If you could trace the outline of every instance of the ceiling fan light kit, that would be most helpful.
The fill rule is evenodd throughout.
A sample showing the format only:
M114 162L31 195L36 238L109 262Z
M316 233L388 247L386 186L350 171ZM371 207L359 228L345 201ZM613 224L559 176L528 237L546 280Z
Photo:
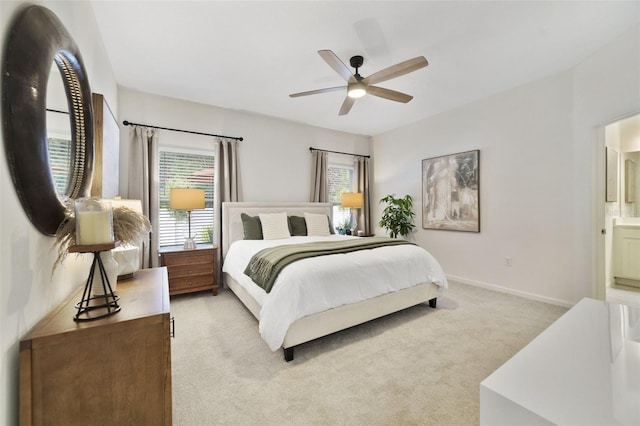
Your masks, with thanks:
M330 92L347 89L347 95L339 111L339 115L346 115L354 104L356 99L360 98L368 94L390 100L403 103L407 103L414 98L410 95L381 87L373 86L373 84L393 79L425 67L428 65L427 59L421 56L407 60L379 71L365 78L359 74L358 69L363 65L364 57L357 55L350 58L350 66L356 69L353 75L348 67L330 50L319 50L318 53L327 63L332 68L344 79L348 82L347 86L334 87L290 94L289 97L297 97Z
M366 95L367 93L365 84L359 81L360 82L350 83L348 86L348 90L347 95L352 98L356 98L354 99L360 98Z

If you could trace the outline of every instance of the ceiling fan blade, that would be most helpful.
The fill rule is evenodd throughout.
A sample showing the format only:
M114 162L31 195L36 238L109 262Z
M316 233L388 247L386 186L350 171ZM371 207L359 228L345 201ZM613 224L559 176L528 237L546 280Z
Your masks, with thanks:
M335 87L320 89L309 91L291 94L289 95L291 98L317 94L332 92L341 90L345 90L348 86L338 86L340 87Z
M350 69L330 50L319 50L318 53L325 61L332 68L341 76L347 81L352 77L352 73Z
M367 86L367 93L371 95L379 97L398 102L407 103L413 99L413 96L400 92L388 89L375 86Z
M398 77L417 70L427 66L428 62L424 57L420 56L402 62L379 71L371 75L364 79L365 84L374 84Z
M339 114L340 116L348 114L354 104L356 99L347 96L344 101L340 109Z

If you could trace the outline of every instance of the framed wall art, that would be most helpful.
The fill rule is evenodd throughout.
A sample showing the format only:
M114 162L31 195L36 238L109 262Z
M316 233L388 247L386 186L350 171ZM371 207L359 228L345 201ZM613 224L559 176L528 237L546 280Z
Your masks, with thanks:
M95 197L106 198L113 198L119 194L119 146L120 130L116 119L103 95L93 92L92 97L94 117L94 174L92 184L91 195Z
M611 148L607 147L606 150L606 202L618 202L618 173L619 153Z
M625 202L630 203L636 203L636 163L630 159L625 159Z
M465 152L425 159L422 160L422 190L423 194L422 213L422 227L426 229L449 230L471 232L480 232L480 204L479 153L479 149Z

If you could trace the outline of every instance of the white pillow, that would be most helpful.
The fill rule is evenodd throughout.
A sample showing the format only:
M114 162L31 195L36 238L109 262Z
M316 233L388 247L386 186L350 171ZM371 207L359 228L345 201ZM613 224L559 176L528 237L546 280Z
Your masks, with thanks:
M329 236L330 234L328 216L324 214L304 213L307 229L307 236Z
M289 231L287 213L283 212L284 213L266 214L259 214L262 228L263 238L265 240L289 238L291 236Z

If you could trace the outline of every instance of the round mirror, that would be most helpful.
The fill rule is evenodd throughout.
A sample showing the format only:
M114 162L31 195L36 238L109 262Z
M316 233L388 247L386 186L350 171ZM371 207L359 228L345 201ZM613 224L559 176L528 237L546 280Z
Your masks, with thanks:
M64 82L56 63L53 61L49 76L47 88L47 104L46 111L47 137L50 167L56 192L60 198L64 201L69 191L69 172L71 169L72 147L71 138L71 125L66 96Z
M6 41L2 77L2 108L5 151L15 189L26 214L37 229L47 235L53 235L64 218L64 199L85 197L89 196L93 166L93 121L91 92L80 53L73 39L53 12L40 6L29 6L22 10L13 21ZM62 78L69 114L71 132L69 165L64 196L60 197L56 191L50 161L47 131L47 89L51 67L54 62Z

